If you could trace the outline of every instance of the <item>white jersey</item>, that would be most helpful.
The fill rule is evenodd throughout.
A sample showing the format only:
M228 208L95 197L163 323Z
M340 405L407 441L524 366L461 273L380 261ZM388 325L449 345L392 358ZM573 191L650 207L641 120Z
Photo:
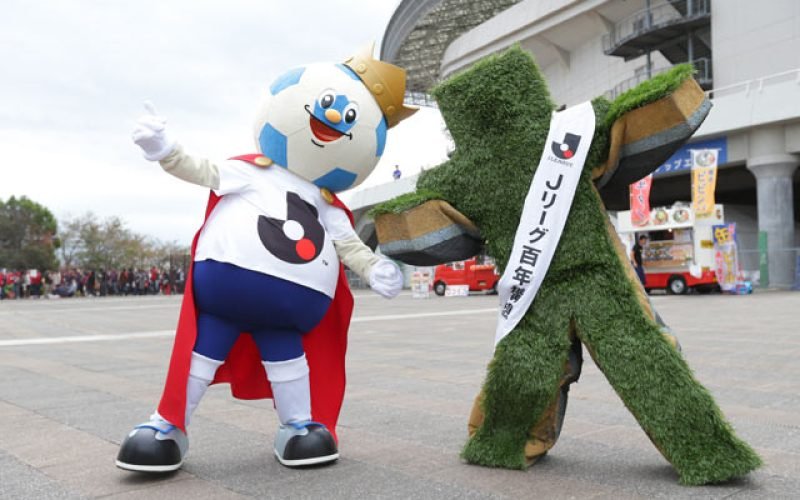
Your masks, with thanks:
M333 242L357 237L345 212L329 204L322 198L319 188L279 166L260 168L244 161L230 160L219 165L219 188L213 191L222 197L210 215L199 237L194 260L199 261L211 259L288 280L319 291L333 298L339 271L339 260Z

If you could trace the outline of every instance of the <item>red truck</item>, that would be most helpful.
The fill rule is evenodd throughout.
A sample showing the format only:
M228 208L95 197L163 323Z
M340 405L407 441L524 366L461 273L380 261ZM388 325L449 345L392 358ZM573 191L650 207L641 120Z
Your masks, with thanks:
M440 296L444 296L447 287L457 285L468 285L470 291L489 291L496 293L497 284L500 278L490 258L477 258L445 264L436 267L434 276L433 285L434 292Z

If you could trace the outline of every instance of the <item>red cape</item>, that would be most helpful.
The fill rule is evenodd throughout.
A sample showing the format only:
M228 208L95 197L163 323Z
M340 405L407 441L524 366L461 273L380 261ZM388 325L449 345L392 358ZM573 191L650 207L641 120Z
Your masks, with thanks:
M343 267L340 263L340 271L334 297L328 311L320 323L302 339L310 370L312 418L326 426L336 439L336 425L343 400L345 385L345 357L347 342L347 335L353 308L353 299ZM202 225L194 238L191 249L191 261L186 280L185 290L164 390L158 409L159 415L185 431L186 390L192 353L197 333L197 321L192 282L194 254ZM239 399L257 399L272 398L272 391L256 345L249 335L241 335L233 347L228 357L217 372L213 383L228 382L231 386L232 395ZM211 192L205 216L206 221L216 205L221 198ZM332 205L344 210L353 224L352 214L334 194ZM253 160L260 155L247 155L233 158L256 165Z

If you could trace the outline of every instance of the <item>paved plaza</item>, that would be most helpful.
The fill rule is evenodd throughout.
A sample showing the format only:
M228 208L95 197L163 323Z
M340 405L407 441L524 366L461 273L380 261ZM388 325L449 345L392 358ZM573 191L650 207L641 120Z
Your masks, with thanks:
M548 456L525 472L468 466L458 458L466 436L466 419L491 355L497 297L413 299L406 294L390 302L366 291L358 291L348 357L348 388L339 428L341 459L331 466L298 470L283 468L270 452L277 421L270 403L233 400L225 386L213 386L192 420L191 449L182 470L174 474L155 476L125 472L113 466L119 443L132 426L148 418L161 393L180 297L144 297L0 302L0 498L348 498L687 498L799 498L800 490L800 292L762 292L747 296L656 296L652 301L676 333L699 380L709 388L735 428L765 458L765 467L743 479L724 485L694 488L679 486L675 472L654 448L587 355L581 382L573 387L561 439Z

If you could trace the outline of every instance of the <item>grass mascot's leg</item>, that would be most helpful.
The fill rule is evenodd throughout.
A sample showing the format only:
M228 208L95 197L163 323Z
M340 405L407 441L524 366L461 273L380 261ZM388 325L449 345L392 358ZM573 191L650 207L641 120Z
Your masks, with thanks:
M690 66L680 66L627 92L611 103L601 97L592 102L597 127L557 249L534 301L517 326L498 344L470 419L471 436L462 453L467 462L489 466L521 469L531 464L556 443L565 411L569 384L579 376L581 343L587 350L658 450L676 469L683 484L717 483L742 475L761 465L760 459L747 444L737 438L707 390L694 378L671 337L664 334L608 220L600 193L608 200L627 198L627 185L651 172L687 140L705 117L711 105L692 78ZM475 252L476 229L480 231L480 240L502 269L509 265L512 244L530 183L544 149L554 105L533 58L516 47L498 56L491 56L433 90L457 147L450 161L421 175L417 191L376 208L378 236L385 253L410 263L429 265L445 259L465 258ZM438 217L451 221L422 228L402 225L405 215L422 209L434 212L428 220ZM447 211L459 211L459 217L442 216L441 199L449 203Z

